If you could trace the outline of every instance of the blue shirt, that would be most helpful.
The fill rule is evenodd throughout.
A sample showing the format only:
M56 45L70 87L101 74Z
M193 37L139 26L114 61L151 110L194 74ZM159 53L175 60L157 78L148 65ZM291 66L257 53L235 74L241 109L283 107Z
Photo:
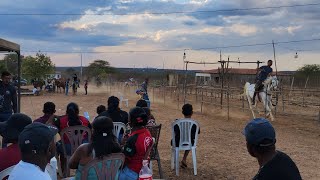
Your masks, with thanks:
M261 70L257 77L258 80L262 81L266 80L269 74L273 72L272 68L268 66L261 66L259 69Z

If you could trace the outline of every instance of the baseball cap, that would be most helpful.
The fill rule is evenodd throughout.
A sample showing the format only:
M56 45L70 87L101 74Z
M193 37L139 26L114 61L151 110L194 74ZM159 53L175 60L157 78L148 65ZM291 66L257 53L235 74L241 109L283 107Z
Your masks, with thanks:
M28 116L24 114L20 113L15 113L17 114L13 114L8 120L4 122L0 122L0 135L10 142L12 140L17 140L20 134L26 126L32 123L32 119Z
M274 129L270 122L266 119L262 118L258 118L251 120L246 126L243 131L244 136L245 135L247 143L259 146L270 146L275 144L276 140L275 130ZM270 143L264 144L263 141L267 139L273 141Z
M34 153L45 152L49 146L54 137L58 132L58 130L55 126L51 126L36 122L33 123L25 127L23 131L20 133L19 140L19 145L21 152L32 152Z

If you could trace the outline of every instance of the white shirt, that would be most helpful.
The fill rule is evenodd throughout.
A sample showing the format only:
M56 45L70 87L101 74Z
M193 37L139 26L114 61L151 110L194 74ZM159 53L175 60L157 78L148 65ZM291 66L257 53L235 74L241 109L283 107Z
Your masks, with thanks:
M37 92L37 88L34 88L33 90L33 94L35 94Z
M10 174L9 176L9 180L51 180L51 179L47 171L44 172L36 165L21 161L14 167L14 168Z

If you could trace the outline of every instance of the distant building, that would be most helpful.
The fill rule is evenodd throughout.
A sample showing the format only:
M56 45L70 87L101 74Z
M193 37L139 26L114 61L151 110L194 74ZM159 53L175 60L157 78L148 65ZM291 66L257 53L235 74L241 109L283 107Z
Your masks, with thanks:
M46 75L47 79L59 79L63 76L61 76L61 72L56 71L54 74L48 74Z

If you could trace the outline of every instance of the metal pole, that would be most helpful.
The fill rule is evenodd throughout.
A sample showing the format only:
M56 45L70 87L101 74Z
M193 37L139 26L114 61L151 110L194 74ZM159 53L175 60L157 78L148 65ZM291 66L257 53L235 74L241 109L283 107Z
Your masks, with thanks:
M21 109L21 62L20 51L15 52L17 53L18 59L18 91L17 104L18 108L17 106L17 113L20 113Z
M80 78L81 76L81 82L83 79L83 72L82 59L82 53L80 54L81 56L81 73L80 71L81 75Z
M184 90L184 104L186 104L186 97L187 91L186 93L187 89L187 77L188 65L188 61L186 61L186 65L185 69L186 67L185 71L185 75Z

